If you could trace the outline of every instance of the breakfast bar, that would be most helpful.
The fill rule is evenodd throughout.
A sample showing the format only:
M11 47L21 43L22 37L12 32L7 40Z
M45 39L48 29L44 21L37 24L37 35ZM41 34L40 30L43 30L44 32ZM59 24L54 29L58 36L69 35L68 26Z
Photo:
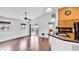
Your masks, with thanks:
M66 33L70 36L60 35L61 34L55 35L50 35L50 37L52 41L52 49L55 51L79 51L79 40L75 40L74 37L74 33Z

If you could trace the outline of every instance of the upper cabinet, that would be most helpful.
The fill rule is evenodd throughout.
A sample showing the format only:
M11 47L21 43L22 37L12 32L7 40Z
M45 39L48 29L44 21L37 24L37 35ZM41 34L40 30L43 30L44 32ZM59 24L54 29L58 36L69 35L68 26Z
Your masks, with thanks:
M79 7L65 7L58 10L58 19L60 20L64 20L73 19L71 20L75 19L79 19Z
M73 23L75 22L79 22L79 7L65 7L58 10L58 26L61 27L73 27Z
M59 27L73 27L73 21L71 20L60 20L58 23Z

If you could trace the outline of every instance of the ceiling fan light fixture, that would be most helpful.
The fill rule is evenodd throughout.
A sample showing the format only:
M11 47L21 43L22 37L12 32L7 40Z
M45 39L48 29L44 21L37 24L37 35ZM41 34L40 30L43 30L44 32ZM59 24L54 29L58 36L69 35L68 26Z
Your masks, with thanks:
M24 15L25 15L24 20L26 20L30 22L31 22L31 18L30 20L27 16L27 12L25 12Z
M26 20L27 20L27 17L23 18Z
M47 8L46 11L46 13L52 13L54 11L53 8Z

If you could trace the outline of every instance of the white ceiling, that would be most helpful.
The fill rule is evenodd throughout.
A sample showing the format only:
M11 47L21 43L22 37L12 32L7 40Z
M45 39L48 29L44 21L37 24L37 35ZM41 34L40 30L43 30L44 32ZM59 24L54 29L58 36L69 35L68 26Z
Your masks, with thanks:
M27 13L27 17L30 19L35 19L39 17L45 13L46 13L46 11L47 7L0 7L0 16L12 18L16 19L20 19L24 20L24 14L25 10Z

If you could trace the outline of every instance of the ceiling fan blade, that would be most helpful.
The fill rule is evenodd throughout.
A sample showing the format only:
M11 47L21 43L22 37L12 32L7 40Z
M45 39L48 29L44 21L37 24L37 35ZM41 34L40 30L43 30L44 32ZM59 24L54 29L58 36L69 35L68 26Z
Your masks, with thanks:
M30 20L32 19L27 19Z

